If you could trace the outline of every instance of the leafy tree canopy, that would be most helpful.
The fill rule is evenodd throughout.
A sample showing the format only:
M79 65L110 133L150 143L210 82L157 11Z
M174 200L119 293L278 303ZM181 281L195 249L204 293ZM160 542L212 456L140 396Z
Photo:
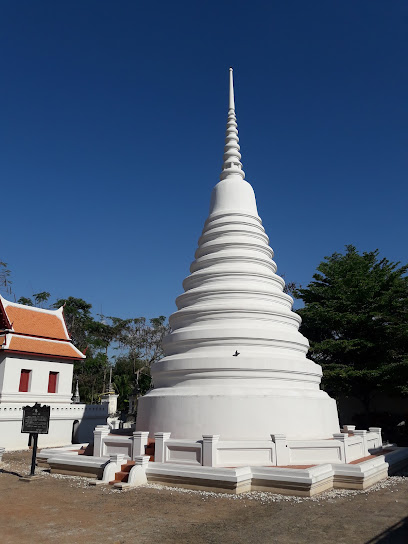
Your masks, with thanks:
M33 302L31 298L25 297L20 297L17 302L20 304L26 305L29 306L33 306Z
M351 394L360 397L367 407L372 394L377 391L408 393L408 279L407 275L408 265L402 266L379 256L379 250L360 254L354 246L348 245L345 254L335 253L324 259L317 268L312 281L307 287L295 289L295 296L303 300L305 305L298 312L302 318L301 332L308 338L311 344L310 355L313 360L322 365L324 374L323 384L327 391L334 396Z

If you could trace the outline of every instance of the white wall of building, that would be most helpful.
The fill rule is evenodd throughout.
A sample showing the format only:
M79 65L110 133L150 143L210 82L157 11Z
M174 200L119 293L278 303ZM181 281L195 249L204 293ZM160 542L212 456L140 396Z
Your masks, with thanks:
M38 443L39 447L53 447L70 445L75 431L74 442L93 442L93 431L96 426L105 424L108 416L108 404L98 405L71 404L73 366L72 361L38 359L28 356L8 356L0 353L0 445L8 450L17 450L29 448L29 434L21 433L23 407L28 405L32 406L37 402L51 407L49 433L45 435L39 435ZM28 392L19 392L21 370L31 370ZM48 393L49 372L58 372L56 393Z
M57 361L41 360L28 356L0 356L0 402L34 403L36 402L49 404L60 403L70 403L72 395L72 386L73 366L72 361L56 360ZM29 392L19 392L20 376L23 369L31 371L29 388ZM48 393L49 372L58 372L57 387L56 393Z

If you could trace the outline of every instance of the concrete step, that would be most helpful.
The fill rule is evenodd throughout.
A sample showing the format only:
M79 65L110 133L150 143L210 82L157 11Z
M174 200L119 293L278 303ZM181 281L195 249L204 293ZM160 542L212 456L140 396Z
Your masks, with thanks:
M128 462L122 465L121 466L121 471L116 472L115 475L115 480L109 482L110 486L120 482L125 483L128 481L129 473L135 464L135 462L133 461L128 461Z
M155 447L155 443L154 439L150 439L149 438L148 443L145 447L145 455L149 455L150 457L149 461L154 461Z

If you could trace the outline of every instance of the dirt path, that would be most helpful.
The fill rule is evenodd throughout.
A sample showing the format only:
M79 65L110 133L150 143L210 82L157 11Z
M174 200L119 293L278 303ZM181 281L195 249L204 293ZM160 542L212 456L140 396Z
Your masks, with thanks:
M393 477L369 492L336 491L315 499L290 498L264 493L247 494L243 496L218 496L206 493L182 492L151 486L121 492L108 487L89 487L85 479L44 474L42 478L32 483L21 482L16 475L29 472L29 453L4 454L4 463L0 470L0 544L42 543L74 544L193 543L263 543L296 544L310 543L363 544L408 543L408 477Z

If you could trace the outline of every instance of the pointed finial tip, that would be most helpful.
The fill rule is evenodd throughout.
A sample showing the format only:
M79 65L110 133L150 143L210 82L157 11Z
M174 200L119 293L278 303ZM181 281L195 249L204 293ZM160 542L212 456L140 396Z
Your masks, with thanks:
M233 71L233 68L231 67L230 66L229 71Z

